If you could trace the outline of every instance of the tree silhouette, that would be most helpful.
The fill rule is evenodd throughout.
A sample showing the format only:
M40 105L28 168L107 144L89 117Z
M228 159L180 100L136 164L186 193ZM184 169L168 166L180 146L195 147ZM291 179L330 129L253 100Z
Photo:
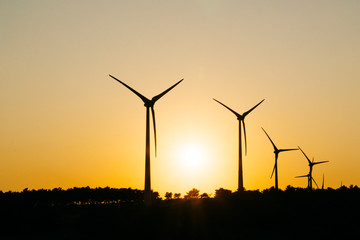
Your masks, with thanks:
M173 193L171 192L166 192L165 195L165 199L168 200L172 199Z
M222 188L221 188L216 190L215 191L215 198L222 199L229 199L231 197L232 193L232 192L233 191L229 190Z
M210 198L210 197L207 193L203 193L200 195L201 199Z
M200 196L199 192L201 191L195 188L193 188L193 189L186 193L186 196L185 194L184 199L198 199Z

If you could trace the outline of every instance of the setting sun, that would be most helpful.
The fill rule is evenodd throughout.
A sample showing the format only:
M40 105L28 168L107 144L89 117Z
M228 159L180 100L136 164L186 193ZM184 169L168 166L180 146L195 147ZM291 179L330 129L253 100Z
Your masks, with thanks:
M182 163L181 164L185 170L190 171L195 171L199 170L200 167L204 166L205 152L205 150L198 144L190 144L183 146L180 150L179 159Z

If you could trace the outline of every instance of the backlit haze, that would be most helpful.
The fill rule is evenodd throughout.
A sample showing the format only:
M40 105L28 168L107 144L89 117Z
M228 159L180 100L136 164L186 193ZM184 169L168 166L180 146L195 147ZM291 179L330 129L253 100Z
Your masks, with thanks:
M167 191L184 193L194 187L211 195L220 187L236 191L238 181L238 122L235 115L211 99L215 98L241 114L263 99L263 103L245 118L249 154L243 158L244 186L247 190L263 189L274 186L274 179L270 179L274 158L272 145L260 127L265 129L278 148L295 148L299 145L311 159L330 162L314 166L313 177L320 186L325 175L325 187L337 188L341 185L360 185L360 153L358 149L360 141L360 1L100 1L36 1L0 1L0 191L21 191L25 189L86 187L144 188L145 160L145 108L141 99L107 75L113 75L150 99L183 78L184 80L155 104L158 144L157 158L154 154L154 140L151 129L151 188L163 195ZM287 185L307 187L307 179L294 177L308 173L308 162L299 150L279 154L279 188L285 189Z

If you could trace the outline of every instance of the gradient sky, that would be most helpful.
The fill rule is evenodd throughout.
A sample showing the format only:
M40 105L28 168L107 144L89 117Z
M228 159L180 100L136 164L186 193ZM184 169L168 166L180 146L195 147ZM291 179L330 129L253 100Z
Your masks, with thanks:
M0 0L0 187L1 191L63 187L127 187L143 189L145 168L145 108L139 98L107 75L112 74L150 99L183 78L183 82L157 102L155 106L158 140L158 157L154 157L153 135L151 138L151 159L152 188L163 195L167 191L184 193L194 187L210 194L221 187L235 191L237 187L238 161L238 122L233 114L212 100L217 99L240 113L248 110L261 100L266 100L246 118L248 154L244 159L244 187L249 190L269 188L274 185L274 179L270 179L274 158L272 146L260 127L265 129L279 148L301 147L310 158L315 157L315 161L331 161L314 167L313 176L320 186L324 173L326 187L339 188L341 181L345 185L360 185L360 153L357 148L360 142L360 1L193 1L35 1ZM288 185L306 187L308 181L294 176L308 174L307 161L299 150L280 154L278 166L279 172L279 187L283 189Z

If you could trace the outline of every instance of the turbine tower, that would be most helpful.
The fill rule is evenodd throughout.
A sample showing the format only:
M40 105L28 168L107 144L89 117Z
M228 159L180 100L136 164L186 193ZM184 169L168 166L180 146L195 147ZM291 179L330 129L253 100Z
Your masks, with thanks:
M146 107L146 136L145 159L145 183L144 198L144 202L147 206L151 205L151 192L150 169L150 129L149 125L150 119L149 114L150 116L150 109L151 109L153 124L154 131L155 149L155 155L156 157L157 149L156 127L155 120L155 116L154 105L157 100L158 100L177 85L182 81L184 80L182 79L172 86L163 92L153 97L151 100L145 97L135 90L118 79L111 75L108 75L123 85L131 91L136 95L144 102L144 106Z
M277 162L279 153L281 152L297 150L299 149L278 149L270 137L264 129L262 127L262 129L269 139L272 145L273 145L275 157L275 162L274 167L272 171L271 177L269 178L272 178L275 170L275 189L278 190L278 169Z
M308 188L312 189L312 181L313 179L315 183L316 183L312 176L313 166L319 164L329 162L329 161L314 162L314 157L312 161L310 161L310 160L301 148L298 145L298 149L299 148L306 158L309 164L309 172L308 176L309 174L308 184Z
M245 156L247 153L247 146L246 135L245 124L244 120L247 115L252 111L265 100L266 99L264 99L254 106L254 107L247 111L242 114L240 114L236 112L224 104L217 100L213 98L213 100L214 100L229 110L234 114L235 114L239 122L239 162L238 187L238 191L244 191L243 182L243 178L242 159L242 142L241 125L242 125L244 130L245 150Z

